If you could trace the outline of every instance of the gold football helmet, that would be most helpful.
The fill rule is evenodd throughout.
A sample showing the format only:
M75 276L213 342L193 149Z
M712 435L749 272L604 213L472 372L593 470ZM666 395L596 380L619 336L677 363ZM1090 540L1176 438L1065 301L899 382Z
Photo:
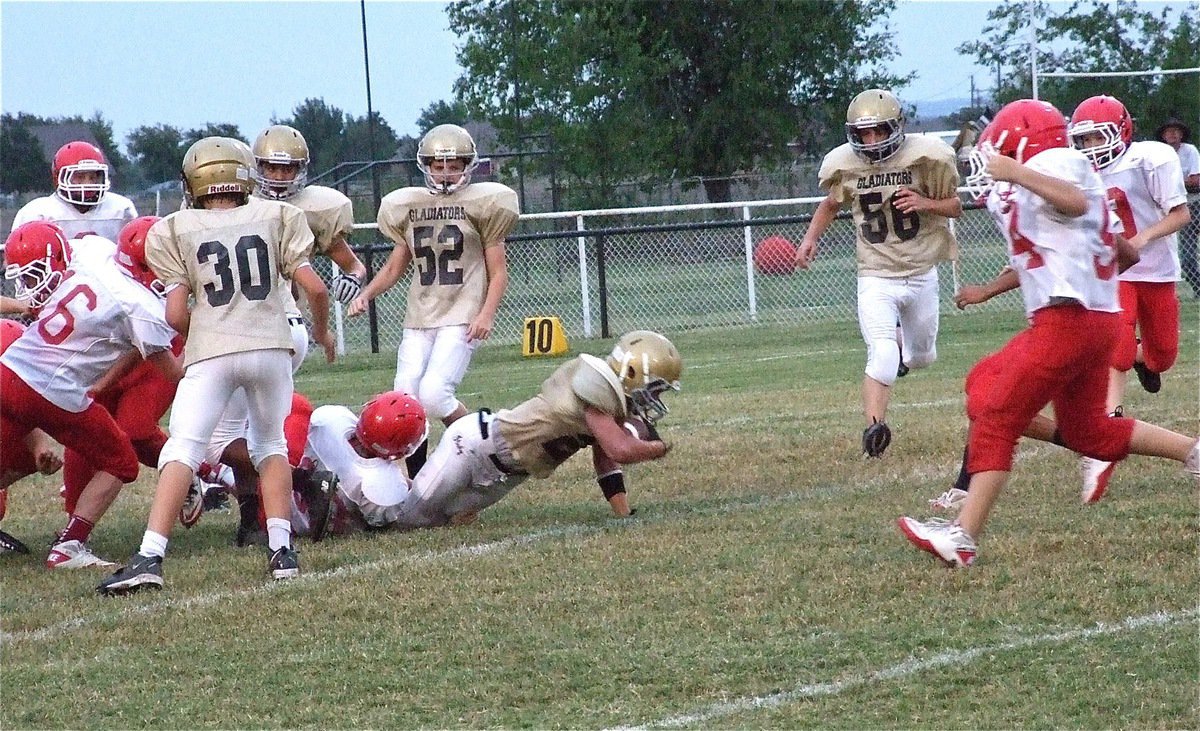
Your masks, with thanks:
M205 196L223 193L239 193L248 198L254 187L254 157L248 145L237 139L222 137L206 137L194 143L185 154L182 169L182 177L186 205L190 208L198 207L199 200Z
M284 125L272 125L261 132L254 142L252 150L256 162L257 178L257 193L264 198L282 200L292 197L303 189L306 183L310 156L308 145L300 132L292 127ZM273 169L268 173L266 164L290 167L291 177L283 177Z
M463 127L451 124L443 124L435 127L427 132L420 141L417 153L417 164L425 179L426 187L437 193L451 193L469 184L472 171L477 167L479 161L476 146L472 137ZM436 175L431 168L432 163L438 160L443 161L457 159L464 160L465 170L457 181L445 181L443 175Z
M845 126L847 139L856 153L871 162L881 162L896 153L904 139L904 125L903 112L899 101L896 96L889 91L881 89L869 89L858 94L848 106ZM862 131L883 127L887 132L887 136L881 141L863 142Z
M670 409L661 401L661 394L669 390L680 390L679 380L683 367L680 354L670 340L655 331L639 330L628 333L620 338L606 360L620 380L628 400L631 413L652 424L668 413Z

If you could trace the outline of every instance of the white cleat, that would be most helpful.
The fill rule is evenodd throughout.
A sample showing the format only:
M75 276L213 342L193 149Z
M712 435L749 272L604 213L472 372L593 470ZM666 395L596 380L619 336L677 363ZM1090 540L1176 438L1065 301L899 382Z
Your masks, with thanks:
M1106 491L1111 477L1117 463L1099 460L1083 456L1080 461L1080 466L1082 477L1082 484L1081 499L1084 504L1094 504L1102 498Z
M973 539L958 524L935 518L925 522L918 521L908 517L900 517L897 522L899 529L913 545L935 556L951 567L968 567L974 563L977 553L977 547Z

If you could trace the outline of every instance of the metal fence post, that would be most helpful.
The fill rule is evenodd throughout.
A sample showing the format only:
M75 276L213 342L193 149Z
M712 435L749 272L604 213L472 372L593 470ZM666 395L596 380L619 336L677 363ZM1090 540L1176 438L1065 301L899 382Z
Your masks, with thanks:
M582 235L577 237L578 258L581 293L582 319L584 336L588 338L592 337L593 333L590 308L590 291L588 277L586 236ZM576 219L576 229L581 232L585 231L585 218L580 214Z
M757 295L756 290L755 271L753 257L752 228L749 224L751 217L750 207L746 205L743 209L743 219L748 224L743 228L744 236L745 258L749 312L750 319L754 321L758 320Z

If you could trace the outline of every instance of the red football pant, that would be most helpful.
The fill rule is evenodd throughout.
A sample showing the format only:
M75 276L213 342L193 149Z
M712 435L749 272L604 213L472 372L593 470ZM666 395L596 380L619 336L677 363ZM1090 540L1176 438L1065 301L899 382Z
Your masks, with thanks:
M106 409L94 401L85 411L77 413L65 411L44 398L4 365L0 364L0 390L4 395L0 408L0 432L4 446L0 453L0 472L9 469L9 458L17 445L27 453L23 440L33 428L40 428L65 447L77 451L99 470L110 473L126 484L136 479L138 472L138 461L129 440Z
M112 414L117 424L130 441L140 463L152 468L157 468L159 455L168 436L158 424L173 401L176 388L153 363L143 361L110 388L97 396L96 401ZM63 483L66 489L64 510L69 514L73 512L77 499L96 471L95 467L76 450L68 449L64 451Z
M1043 308L1034 313L1031 327L1018 334L1000 351L981 360L971 371L966 379L967 412L970 423L968 439L968 471L972 474L985 471L1011 471L1017 441L1031 421L1049 403L1053 404L1059 433L1068 449L1098 459L1115 462L1127 456L1134 420L1111 417L1105 411L1110 358L1120 324L1118 314L1089 311L1078 304Z
M1117 345L1114 349L1111 364L1116 370L1124 372L1132 369L1137 349L1137 335L1140 335L1144 363L1150 371L1161 373L1170 369L1176 360L1179 346L1179 305L1174 282L1132 282L1120 281L1119 287L1121 326Z

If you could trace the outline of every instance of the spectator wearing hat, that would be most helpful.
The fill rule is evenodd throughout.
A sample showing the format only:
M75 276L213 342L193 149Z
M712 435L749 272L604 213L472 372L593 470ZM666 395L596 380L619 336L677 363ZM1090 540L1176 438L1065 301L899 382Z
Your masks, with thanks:
M1191 130L1181 119L1170 118L1156 130L1155 138L1175 149L1179 157L1184 177L1185 187L1188 193L1191 220L1179 233L1179 251L1183 276L1192 288L1195 296L1200 299L1200 262L1198 262L1198 239L1200 239L1200 152L1195 145L1191 144Z

